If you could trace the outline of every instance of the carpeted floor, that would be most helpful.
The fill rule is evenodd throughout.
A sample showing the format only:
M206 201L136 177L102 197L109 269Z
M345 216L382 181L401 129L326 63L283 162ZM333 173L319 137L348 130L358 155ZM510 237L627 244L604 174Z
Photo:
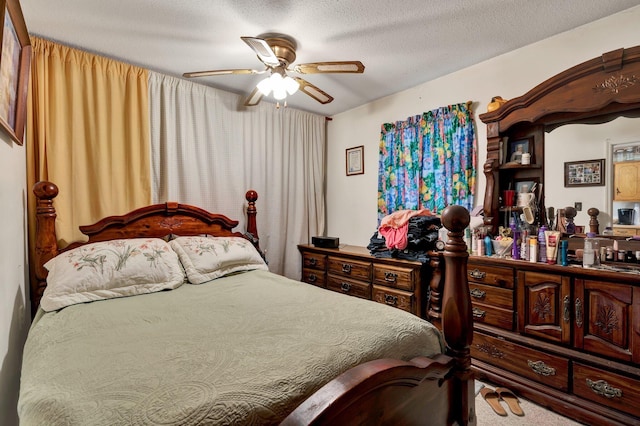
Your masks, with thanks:
M582 424L568 418L555 413L524 399L518 395L521 407L525 416L515 416L509 409L506 403L500 402L507 413L507 416L501 416L495 413L489 404L483 398L479 392L482 385L495 390L494 384L476 381L476 411L478 420L477 425L506 426L514 425L521 426L577 426Z

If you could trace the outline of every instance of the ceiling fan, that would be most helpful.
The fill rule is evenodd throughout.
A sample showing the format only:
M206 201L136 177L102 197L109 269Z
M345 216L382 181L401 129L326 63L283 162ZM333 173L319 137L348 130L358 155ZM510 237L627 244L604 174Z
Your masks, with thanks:
M286 99L287 94L291 95L299 90L323 104L330 103L334 98L319 88L302 78L296 76L292 77L288 76L287 72L302 74L333 73L363 73L365 66L359 61L320 62L292 65L296 58L296 43L289 37L281 35L276 35L263 38L257 37L240 37L246 44L253 49L260 61L267 67L263 70L245 69L226 69L183 73L186 78L235 74L262 74L269 73L269 76L260 82L244 102L245 106L253 106L258 104L264 96L268 96L271 92L277 101Z

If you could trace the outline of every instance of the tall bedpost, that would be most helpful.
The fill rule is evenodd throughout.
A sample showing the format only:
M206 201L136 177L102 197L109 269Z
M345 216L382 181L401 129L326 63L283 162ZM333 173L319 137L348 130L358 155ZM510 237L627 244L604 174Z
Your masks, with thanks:
M246 200L248 201L247 214L247 227L246 231L251 237L256 248L260 251L259 244L259 237L257 229L257 225L256 220L257 210L255 206L255 203L258 198L258 193L254 190L248 190L245 195Z
M473 339L473 329L472 308L468 286L467 272L468 251L463 237L465 228L469 225L470 219L469 213L463 206L448 206L442 213L442 223L449 231L444 253L445 267L445 284L442 300L442 328L446 345L447 354L456 360L456 378L453 385L453 394L458 396L450 413L450 424L456 423L465 425L476 423L475 407L475 395L473 377L471 366L470 346Z
M33 192L36 198L36 220L35 243L34 257L31 268L32 273L30 286L31 294L31 300L32 316L35 314L46 285L47 270L44 268L44 264L58 253L57 239L55 229L56 212L53 206L53 200L58 194L58 188L55 184L45 181L40 181L35 184L33 188Z

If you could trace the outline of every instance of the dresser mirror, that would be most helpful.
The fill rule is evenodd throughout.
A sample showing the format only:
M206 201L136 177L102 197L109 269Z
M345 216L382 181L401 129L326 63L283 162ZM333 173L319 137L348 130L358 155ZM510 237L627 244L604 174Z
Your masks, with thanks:
M640 209L640 201L615 201L614 162L618 162L615 151L640 144L640 119L619 117L609 122L591 125L585 124L571 124L560 127L544 135L546 149L544 157L545 167L544 181L547 186L545 201L546 207L555 207L555 210L580 203L582 208L575 217L575 224L585 226L587 230L590 219L587 213L588 208L596 207L600 212L598 218L601 233L608 226L618 223L618 209L629 208L636 210ZM564 187L564 166L567 161L604 159L604 186ZM635 212L634 219L636 225L640 220L640 212Z

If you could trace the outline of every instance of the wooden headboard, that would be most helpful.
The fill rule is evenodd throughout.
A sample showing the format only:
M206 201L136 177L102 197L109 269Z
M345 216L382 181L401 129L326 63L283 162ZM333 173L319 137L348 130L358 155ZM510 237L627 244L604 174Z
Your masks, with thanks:
M31 293L32 315L34 315L46 286L47 271L44 264L59 253L89 243L118 239L154 237L161 238L171 234L184 236L205 234L216 236L237 236L249 239L260 252L257 227L255 203L258 197L257 191L248 190L245 197L248 202L247 213L247 233L232 231L238 225L238 221L233 220L224 215L211 213L195 206L173 202L169 202L142 207L124 215L107 217L91 225L78 227L82 233L88 236L88 242L74 242L63 249L59 248L55 228L56 212L52 201L58 194L58 187L52 182L42 181L35 184L33 189L36 199L36 228L34 257L31 263L31 278L30 289Z

